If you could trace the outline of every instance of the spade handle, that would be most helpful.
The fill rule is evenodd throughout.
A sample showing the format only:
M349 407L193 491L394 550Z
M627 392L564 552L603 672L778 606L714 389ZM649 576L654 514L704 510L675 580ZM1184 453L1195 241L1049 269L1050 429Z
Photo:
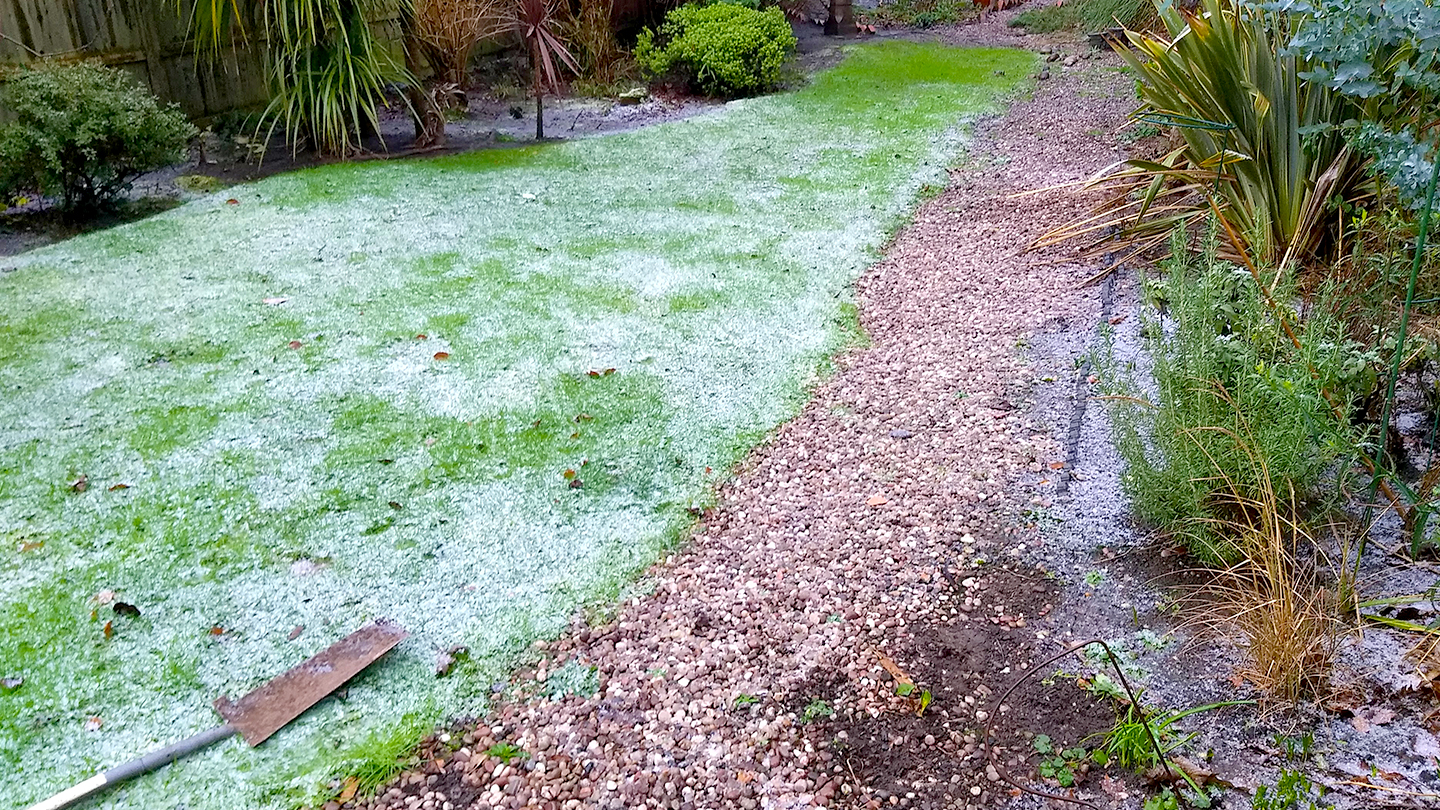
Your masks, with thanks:
M235 735L238 730L226 723L107 770L49 798L31 806L28 810L60 810L107 787L153 771L177 759Z

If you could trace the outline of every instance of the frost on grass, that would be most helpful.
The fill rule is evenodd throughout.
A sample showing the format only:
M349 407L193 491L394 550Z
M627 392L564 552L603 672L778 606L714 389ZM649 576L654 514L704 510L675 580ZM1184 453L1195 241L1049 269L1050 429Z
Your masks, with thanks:
M812 374L853 332L848 287L903 215L921 184L938 180L960 146L960 122L997 101L1029 67L1025 54L893 43L863 48L802 92L733 104L713 115L618 136L441 159L319 168L228 191L154 218L25 255L0 285L0 663L24 685L0 695L0 795L24 805L104 767L211 725L216 695L239 696L377 616L400 621L414 636L377 666L255 751L233 740L110 795L115 808L262 808L313 799L330 778L398 745L396 731L484 709L489 687L527 642L558 631L577 607L614 592L673 541L723 469L799 405ZM435 653L460 645L472 653L448 678L434 677ZM553 672L563 689L588 689L594 672ZM139 607L139 616L116 614L101 591Z

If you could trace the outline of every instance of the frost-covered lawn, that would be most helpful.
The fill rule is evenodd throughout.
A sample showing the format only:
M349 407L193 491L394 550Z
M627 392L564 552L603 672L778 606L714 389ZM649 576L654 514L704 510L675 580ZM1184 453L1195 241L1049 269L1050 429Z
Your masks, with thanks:
M0 805L21 807L97 770L214 724L213 698L240 695L376 616L395 618L415 635L387 659L257 750L232 740L106 797L115 807L235 810L312 799L328 780L448 715L482 710L491 686L524 643L559 630L581 603L609 598L678 536L721 472L801 402L807 381L855 331L848 287L913 201L959 151L964 117L991 108L1030 71L1030 55L894 43L861 47L802 92L735 103L713 115L629 134L438 160L336 166L270 179L137 223L22 256L0 279L0 674L24 682L0 692ZM473 656L446 679L434 677L436 651L465 644ZM140 613L116 614L108 592Z

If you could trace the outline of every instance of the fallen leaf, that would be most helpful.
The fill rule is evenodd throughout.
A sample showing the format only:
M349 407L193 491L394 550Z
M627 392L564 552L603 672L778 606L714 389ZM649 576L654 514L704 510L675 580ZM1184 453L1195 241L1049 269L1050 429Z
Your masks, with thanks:
M107 491L113 492L125 490L131 488L131 485L124 483L118 483L109 487Z
M335 798L339 803L343 804L352 800L358 791L359 781L355 776L349 776L343 781L341 793Z
M288 297L270 297L262 300L262 303L272 306L282 305L290 300Z
M35 541L28 541L22 542L19 549L21 553L26 553L39 550L43 548L44 544L44 540L39 540Z
M208 630L208 634L212 636L220 636L225 633L225 629L221 626L215 625Z
M438 361L442 361L447 360L451 355L447 352L443 351L439 351L435 353L432 358Z
M112 622L108 621L104 624L102 632L104 637L108 641L113 635L113 627Z
M292 340L287 344L290 349L294 350L299 349L303 347L303 343L297 340Z
M602 375L604 376L608 376L616 373L616 368L611 367L603 370Z
M390 465L394 463L394 459L385 458L377 459L377 463L384 465Z
M880 665L886 670L897 683L909 686L912 691L914 687L914 680L897 665L889 656L882 652L876 651Z
M141 611L134 605L129 603L123 602L116 602L113 607L113 611L115 614L133 618L141 616Z
M226 200L226 205L239 205L240 201L235 198L231 198Z
M20 676L8 676L0 680L0 687L9 692L13 692L22 686L24 682L24 678Z
M1066 462L1064 461L1056 461L1050 463L1049 468L1055 470L1059 470L1065 468Z
M396 501L389 501L388 504L391 508L397 511L403 509L402 504Z
M468 656L469 649L462 645L455 645L444 651L437 653L435 667L436 678L448 676L457 662Z
M1113 326L1122 323L1126 319L1127 315L1121 314L1122 315L1117 315L1109 319L1109 324Z
M102 719L98 716L90 716L84 723L84 729L89 732L94 732L100 730L103 725Z
M424 333L418 333L415 337L416 340L428 340L428 335Z
M574 489L579 489L583 487L583 481L578 478L574 478L569 481L569 488Z
M576 416L574 421L577 423L584 421L589 421L593 419L593 417L585 413L581 413Z
M76 493L84 493L88 488L88 476L83 474L69 484L71 490Z
M303 624L297 625L292 629L288 635L288 640L293 641L303 633L305 627Z
M593 378L597 378L601 376L601 373L597 370L591 370L587 372L589 377Z
M878 506L887 504L888 500L884 495L876 494L867 499L867 504L871 506Z
M578 473L573 469L566 469L562 474L563 478L568 481L574 479Z

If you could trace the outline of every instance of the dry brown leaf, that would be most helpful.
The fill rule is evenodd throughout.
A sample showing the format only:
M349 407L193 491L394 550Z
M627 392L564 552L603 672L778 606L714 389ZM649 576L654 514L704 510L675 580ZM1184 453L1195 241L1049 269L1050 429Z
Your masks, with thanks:
M433 354L433 359L439 361L443 361L449 359L450 355L448 352L443 351L439 351Z
M297 350L303 347L303 342L296 340L292 340L287 344L289 348L293 350Z
M891 676L898 683L907 684L913 687L915 684L913 680L896 662L883 652L877 651L877 656L880 664Z
M113 625L111 621L107 621L102 628L103 637L107 640L111 639L113 635Z
M84 728L86 731L93 732L100 730L103 725L102 719L98 716L91 716L86 719L84 723Z
M336 800L342 804L351 801L357 793L359 785L359 779L353 776L349 776L343 782L342 789Z
M19 549L21 553L26 553L41 550L44 546L44 542L42 539L37 541L28 541L22 542Z
M113 492L126 490L132 487L130 484L124 483L118 483L109 487L107 491Z
M88 488L88 476L83 474L70 483L70 489L76 493L84 493Z

